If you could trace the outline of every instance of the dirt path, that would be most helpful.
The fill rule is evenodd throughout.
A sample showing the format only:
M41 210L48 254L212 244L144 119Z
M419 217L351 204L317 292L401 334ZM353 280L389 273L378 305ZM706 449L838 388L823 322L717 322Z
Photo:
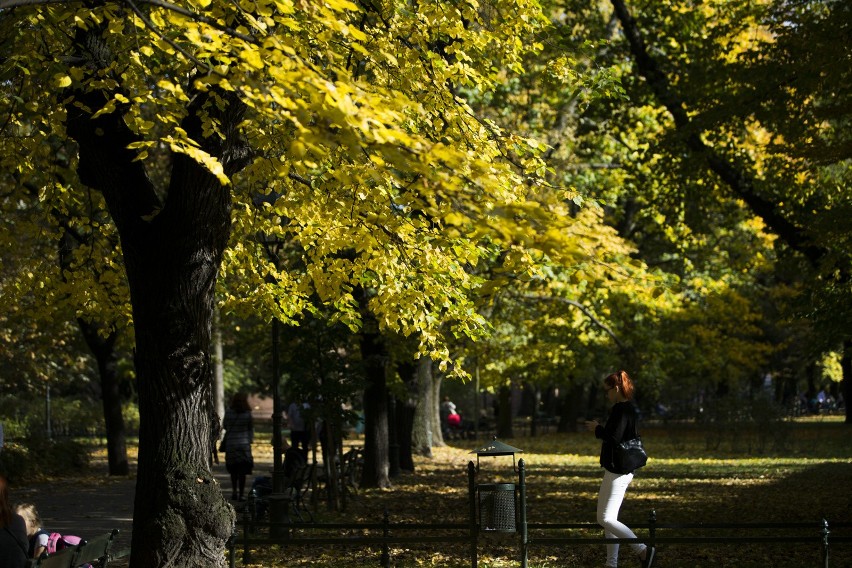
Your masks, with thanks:
M35 503L42 519L43 526L46 530L75 535L85 538L92 537L117 528L120 532L113 547L114 551L129 550L131 541L135 487L136 483L135 474L127 477L109 477L105 464L94 464L83 476L55 480L50 482L10 487L12 501ZM230 480L223 463L214 466L214 472L226 499L230 499ZM270 464L260 462L255 466L255 475L263 475L272 468ZM116 567L126 566L126 560L109 564Z

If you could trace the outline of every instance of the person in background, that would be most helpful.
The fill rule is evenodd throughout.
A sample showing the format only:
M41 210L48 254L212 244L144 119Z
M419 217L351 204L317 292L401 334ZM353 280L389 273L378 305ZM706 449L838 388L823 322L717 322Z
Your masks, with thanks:
M598 497L597 514L597 521L604 529L606 538L636 538L635 534L625 525L618 520L618 514L627 489L633 478L633 472L618 471L613 462L614 446L637 435L636 427L638 412L632 401L634 390L633 382L626 372L622 370L605 377L603 386L608 402L613 405L609 417L605 425L601 425L596 421L587 421L586 426L589 431L593 431L598 439L602 440L600 463L605 470ZM630 543L630 547L637 555L642 563L642 568L651 568L655 554L655 549L639 543ZM619 543L607 544L607 568L616 568L618 564Z
M0 476L0 568L24 568L27 561L27 538L26 523L20 515L13 511L9 501L8 486L5 477Z
M440 404L439 413L443 437L451 437L451 431L448 419L450 416L456 414L456 405L451 401L449 396L444 396L442 403Z
M288 427L290 431L291 441L292 447L299 449L304 453L304 457L307 457L309 445L309 433L306 427L304 417L301 412L310 408L308 403L299 403L292 401L288 408L287 415Z
M42 522L35 505L31 503L21 503L16 506L16 512L24 519L26 527L26 534L29 541L28 558L39 558L46 550L50 533L42 528Z
M254 435L252 415L247 393L236 393L232 398L230 406L226 411L222 426L225 431L225 435L223 441L226 469L230 475L232 486L232 500L245 500L244 496L246 477L252 473L254 463L251 447Z

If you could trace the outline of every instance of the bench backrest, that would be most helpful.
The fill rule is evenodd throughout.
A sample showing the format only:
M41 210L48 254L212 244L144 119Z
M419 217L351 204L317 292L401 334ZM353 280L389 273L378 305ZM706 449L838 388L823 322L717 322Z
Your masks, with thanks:
M78 547L76 546L60 550L60 551L50 555L43 555L35 562L34 566L40 568L72 568Z
M101 565L106 565L105 561L109 553L111 545L119 531L117 528L111 531L100 535L86 541L79 546L77 555L74 561L75 567L87 563L97 563Z

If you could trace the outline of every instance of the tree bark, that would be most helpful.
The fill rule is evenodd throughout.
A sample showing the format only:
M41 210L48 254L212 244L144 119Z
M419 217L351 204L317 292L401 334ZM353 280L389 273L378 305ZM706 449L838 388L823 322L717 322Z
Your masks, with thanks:
M416 399L414 413L414 421L412 429L412 451L419 455L431 458L433 441L432 416L437 410L433 393L432 360L428 357L421 357L417 362L415 375L416 387Z
M364 465L362 473L361 486L376 488L390 488L389 471L389 444L386 366L387 357L381 336L376 332L362 331L360 343L363 366L367 385L364 392L365 435L364 454Z
M101 91L71 91L77 103L67 103L67 134L78 143L78 174L82 183L102 193L119 232L130 291L136 338L136 364L140 417L138 468L130 568L225 566L224 544L231 532L235 518L233 508L225 502L209 462L215 410L211 389L212 375L210 348L215 286L222 255L230 232L231 194L205 169L183 154L172 154L170 182L162 201L134 151L127 148L138 137L126 126L119 111L91 118L114 94ZM194 93L181 127L211 155L218 158L229 176L245 165L249 152L235 130L245 108L231 93L217 93L225 103L221 108L209 103L208 93ZM89 68L105 69L112 58L97 29L78 30L78 57L89 59ZM204 137L200 115L205 112L219 121L222 136Z

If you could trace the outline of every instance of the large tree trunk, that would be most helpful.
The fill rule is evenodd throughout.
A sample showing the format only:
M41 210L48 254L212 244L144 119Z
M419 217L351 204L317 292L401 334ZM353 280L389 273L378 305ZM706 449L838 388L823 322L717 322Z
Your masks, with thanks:
M413 452L419 455L431 458L432 454L433 435L432 426L432 415L436 410L433 394L432 361L430 357L421 357L418 361L415 375L417 399L415 403L414 418L412 429L412 440Z
M367 385L364 392L365 435L364 460L361 483L362 487L385 488L390 487L389 472L389 442L386 376L386 355L382 338L377 332L362 331L360 344L365 376Z
M119 112L104 114L93 120L91 113L103 107L111 93L72 91L79 104L68 103L67 133L78 143L78 174L81 182L102 193L119 232L131 295L136 339L136 364L140 417L138 468L130 568L225 566L224 544L231 532L235 517L233 508L226 503L210 467L209 458L215 411L211 390L212 374L210 351L214 288L223 251L230 233L230 192L213 175L183 154L173 154L169 188L158 194L130 144L138 139L126 126ZM226 103L220 110L206 93L194 93L181 127L211 155L219 158L227 175L231 175L247 162L247 149L234 131L245 109L232 94L218 93ZM108 65L110 54L97 29L78 30L79 57L98 57L88 63L92 66ZM204 137L200 117L204 112L219 121L221 136Z

